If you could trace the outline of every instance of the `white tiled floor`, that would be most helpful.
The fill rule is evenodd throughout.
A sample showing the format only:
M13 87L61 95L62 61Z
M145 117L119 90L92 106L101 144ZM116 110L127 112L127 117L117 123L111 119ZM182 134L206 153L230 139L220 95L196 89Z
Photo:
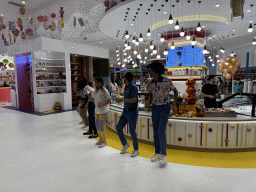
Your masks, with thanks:
M53 191L61 192L92 191L99 191L114 192L118 191L175 192L204 192L209 191L224 192L235 191L239 192L243 191L250 192L256 191L256 186L255 177L256 173L255 169L231 169L209 168L183 165L168 163L166 167L160 168L157 163L151 163L150 160L142 157L131 158L129 154L122 155L115 149L108 147L100 149L95 146L95 140L91 140L82 135L81 126L77 124L80 120L75 111L43 116L38 116L0 108L0 192Z

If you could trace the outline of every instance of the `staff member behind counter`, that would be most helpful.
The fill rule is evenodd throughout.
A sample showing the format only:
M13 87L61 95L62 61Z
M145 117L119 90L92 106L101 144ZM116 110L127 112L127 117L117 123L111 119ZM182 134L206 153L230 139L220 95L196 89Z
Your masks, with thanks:
M204 103L206 108L217 108L216 97L219 94L217 86L213 83L215 83L215 77L214 75L210 75L207 80L208 80L208 83L203 86L202 89L201 95L204 97Z

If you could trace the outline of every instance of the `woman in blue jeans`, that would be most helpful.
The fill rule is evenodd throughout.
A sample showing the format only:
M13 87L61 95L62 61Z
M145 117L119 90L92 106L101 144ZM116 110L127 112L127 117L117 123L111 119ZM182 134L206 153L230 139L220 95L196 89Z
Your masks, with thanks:
M171 108L170 103L170 91L173 91L174 93L173 111L176 111L176 104L178 96L178 92L176 88L173 84L171 80L167 78L161 76L165 70L164 66L160 62L155 62L147 66L148 70L149 68L149 73L153 80L147 83L147 92L151 95L150 99L146 103L145 107L149 107L152 103L152 115L153 127L154 137L155 153L153 157L151 158L151 162L156 162L160 157L160 165L164 165L167 161L166 150L166 128L168 121Z

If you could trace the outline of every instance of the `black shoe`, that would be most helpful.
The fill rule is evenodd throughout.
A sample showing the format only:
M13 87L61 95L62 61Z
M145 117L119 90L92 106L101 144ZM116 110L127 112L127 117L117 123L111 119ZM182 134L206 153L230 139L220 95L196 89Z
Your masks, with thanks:
M87 138L91 138L89 139L94 138L98 137L98 134L93 134Z
M83 135L89 135L94 134L92 132L88 131L86 132L84 132Z

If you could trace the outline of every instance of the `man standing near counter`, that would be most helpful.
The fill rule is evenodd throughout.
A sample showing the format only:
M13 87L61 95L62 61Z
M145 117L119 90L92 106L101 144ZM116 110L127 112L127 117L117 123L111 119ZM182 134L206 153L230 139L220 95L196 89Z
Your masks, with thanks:
M151 162L156 162L160 157L160 165L164 165L167 161L166 150L166 128L168 121L171 108L170 103L170 91L174 91L174 101L172 107L173 111L177 110L176 104L178 96L178 92L176 88L173 84L171 80L167 78L161 76L165 70L164 66L160 62L155 62L147 66L150 75L153 80L147 83L147 92L151 95L147 102L145 103L147 108L152 104L152 118L154 135L155 155L151 158Z
M201 94L204 98L204 103L206 108L217 108L216 97L219 94L217 86L213 83L215 83L215 77L214 75L210 75L207 80L208 80L209 83L205 84L202 88Z
M132 74L128 72L128 73L125 74L124 79L125 86L124 91L124 100L123 98L124 104L124 108L122 114L116 127L117 132L121 141L123 148L120 153L121 154L125 154L126 151L129 147L130 146L125 137L123 131L123 129L128 122L129 128L129 130L133 143L134 150L130 157L135 157L139 154L137 138L136 129L137 120L138 116L138 111L137 107L138 103L138 90L135 84L132 83L133 78ZM116 99L117 102L121 102L123 100L119 98Z

